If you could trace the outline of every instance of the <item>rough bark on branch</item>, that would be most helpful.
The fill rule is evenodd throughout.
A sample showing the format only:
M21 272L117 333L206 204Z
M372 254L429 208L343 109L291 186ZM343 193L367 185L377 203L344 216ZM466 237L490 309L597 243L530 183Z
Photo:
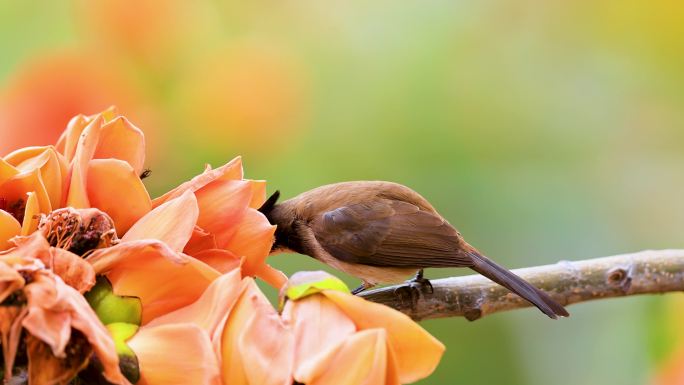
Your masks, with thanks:
M578 261L562 261L555 264L512 270L518 275L548 293L561 304L566 305L597 299L634 295L684 291L684 250L657 250ZM408 315L415 320L460 316L472 321L497 312L532 306L531 304L504 288L480 275L465 276L431 280L434 291L430 293L426 290L410 290L407 284L391 286L368 291L361 294L366 299L390 306Z

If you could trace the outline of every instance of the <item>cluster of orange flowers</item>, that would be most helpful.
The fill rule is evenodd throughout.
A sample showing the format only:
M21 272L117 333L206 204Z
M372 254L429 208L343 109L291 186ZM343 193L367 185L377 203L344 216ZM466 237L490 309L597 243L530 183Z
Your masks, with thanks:
M322 272L299 273L289 279L266 263L275 230L257 209L265 201L265 181L244 180L239 157L218 169L211 168L160 197L151 199L140 177L144 172L144 137L141 131L112 109L93 116L78 116L72 119L56 146L22 148L0 159L0 332L5 382L22 375L31 385L109 382L115 384L396 384L413 382L430 374L438 363L445 347L402 313L351 295L342 282ZM281 309L276 311L256 285L255 276L281 290Z

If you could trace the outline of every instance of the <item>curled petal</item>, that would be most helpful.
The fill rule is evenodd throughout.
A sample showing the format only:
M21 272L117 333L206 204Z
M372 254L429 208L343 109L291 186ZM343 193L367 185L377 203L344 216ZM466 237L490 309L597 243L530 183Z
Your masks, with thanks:
M109 248L96 250L87 260L91 263L98 274L106 274L112 285L115 294L125 296L134 296L140 299L143 306L142 323L145 324L155 318L192 303L198 299L209 285L221 274L197 259L177 253L164 243L154 240L140 240L138 241L124 242Z
M4 160L5 159L0 158L0 185L4 184L3 183L19 173L19 171L11 165Z
M56 149L65 157L66 161L70 163L74 157L77 145L81 134L85 128L89 123L92 120L81 113L71 119L68 123L65 131L61 135L56 145Z
M155 208L135 223L122 238L122 242L144 239L155 239L163 241L176 251L181 252L192 236L199 213L197 200L192 192L188 191L179 197Z
M21 233L21 226L17 220L10 214L3 210L0 210L0 251L5 250L13 246L13 245L9 240Z
M0 186L0 198L4 198L7 202L26 201L28 193L35 192L41 214L50 212L52 208L49 197L42 180L40 170L34 170L18 174L13 177Z
M96 279L93 267L87 262L79 256L61 248L56 248L52 247L49 254L51 258L47 261L43 261L47 267L51 269L57 275L68 285L72 287L81 293L84 293L94 286Z
M76 208L85 208L90 207L87 192L87 174L89 163L93 159L96 148L98 144L102 126L105 124L105 120L99 113L89 121L79 138L71 165L72 165L71 173L66 205Z
M414 382L431 374L439 362L444 351L444 345L404 314L383 305L377 304L349 294L333 290L325 290L321 293L335 303L347 316L353 320L359 330L378 328L383 328L387 330L387 337L389 346L395 359L401 383L409 383Z
M259 266L255 274L258 277L263 280L270 285L275 288L282 288L287 282L287 277L282 271L278 270L267 264L262 264L264 265Z
M209 167L201 174L182 184L153 201L153 206L155 207L169 200L180 196L186 191L190 191L194 192L216 180L238 180L243 178L241 157L236 157L228 163L216 169L212 169Z
M202 385L206 384L215 385L220 385L218 361L207 333L196 325L185 323L161 325L141 328L135 336L128 341L128 345L135 353L138 359L141 377L137 385L182 385L193 384Z
M243 219L238 225L237 230L229 242L225 243L225 248L239 256L244 256L246 259L243 268L244 274L252 276L257 274L261 267L265 265L265 261L270 252L276 227L271 225L263 214L254 209L248 208Z
M252 190L249 182L240 180L233 180L229 181L216 181L196 191L196 194L200 213L197 224L203 229L215 235L217 243L220 248L224 248L226 244L238 229L238 224L245 214L248 205L252 196Z
M266 180L249 180L252 190L252 197L250 202L249 207L256 209L260 208L266 200Z
M126 162L133 168L135 175L140 175L144 167L145 151L145 143L144 136L141 130L135 126L125 117L119 116L102 126L97 146L93 158L96 159L106 159L111 158L121 160Z
M164 324L183 323L191 323L198 326L207 332L210 337L213 337L223 325L228 314L237 300L243 289L243 285L241 275L239 270L234 270L232 273L225 274L213 281L198 300L189 305L159 317L151 321L147 326L150 327Z
M30 172L34 170L40 170L41 179L51 203L51 207L61 207L63 191L65 187L67 175L67 166L64 157L56 151L54 147L50 146L43 146L41 147L29 147L18 150L11 153L3 159L21 172Z
M97 159L90 162L88 168L87 192L90 205L107 213L113 220L118 234L124 234L133 224L150 211L151 207L151 201L146 189L139 176L129 164L124 161L116 159Z

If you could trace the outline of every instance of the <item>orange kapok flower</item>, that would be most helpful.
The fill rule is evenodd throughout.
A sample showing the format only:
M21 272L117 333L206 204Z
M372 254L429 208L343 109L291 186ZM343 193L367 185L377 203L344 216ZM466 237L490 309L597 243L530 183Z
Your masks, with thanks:
M131 225L151 210L151 200L139 176L143 170L145 145L143 133L122 116L117 116L115 110L111 109L87 118L81 115L72 118L57 144L57 148L64 156L70 166L70 180L65 205L77 208L95 207L107 213L114 221L118 235L123 235Z
M204 172L153 201L153 205L156 207L189 191L195 194L199 211L196 225L184 250L188 254L204 261L222 272L228 271L240 264L240 259L244 258L241 264L244 276L258 276L273 286L279 288L285 283L286 277L279 271L267 265L265 261L270 251L275 229L257 209L265 200L265 181L243 180L242 160L238 157L225 165L216 169L207 168Z
M142 322L144 324L159 316L187 305L197 300L211 283L220 276L219 272L203 262L181 252L190 238L193 231L198 214L197 200L191 191L187 191L178 197L170 200L151 211L134 224L116 246L96 250L85 259L92 264L96 273L106 275L112 285L115 294L125 296L134 296L140 298L143 306Z
M282 292L289 300L283 309L283 318L291 324L294 331L295 345L294 377L296 381L308 384L341 384L368 383L387 384L410 383L426 377L434 371L444 351L443 345L406 315L383 305L367 301L351 294L341 281L327 273L320 272L302 272L294 274Z
M38 232L20 242L18 246L0 254L0 331L5 370L5 381L11 380L23 330L28 362L28 383L66 383L87 365L93 351L102 364L104 378L115 384L129 384L121 373L113 341L100 321L78 290L70 286L42 262L46 260L59 269L68 280L76 282L81 277L86 282L93 277L88 265L76 256L65 251L53 253L47 242Z

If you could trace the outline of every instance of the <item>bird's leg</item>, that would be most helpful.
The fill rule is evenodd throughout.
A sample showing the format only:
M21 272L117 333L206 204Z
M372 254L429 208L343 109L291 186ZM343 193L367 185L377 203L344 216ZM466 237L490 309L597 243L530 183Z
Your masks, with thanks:
M424 274L423 269L419 269L414 278L406 282L412 287L415 287L420 290L427 289L426 291L430 294L434 293L434 289L431 283L428 279L424 278Z
M369 283L365 281L363 281L363 282L360 286L356 288L351 291L351 294L356 295L366 290L375 286L375 285Z

